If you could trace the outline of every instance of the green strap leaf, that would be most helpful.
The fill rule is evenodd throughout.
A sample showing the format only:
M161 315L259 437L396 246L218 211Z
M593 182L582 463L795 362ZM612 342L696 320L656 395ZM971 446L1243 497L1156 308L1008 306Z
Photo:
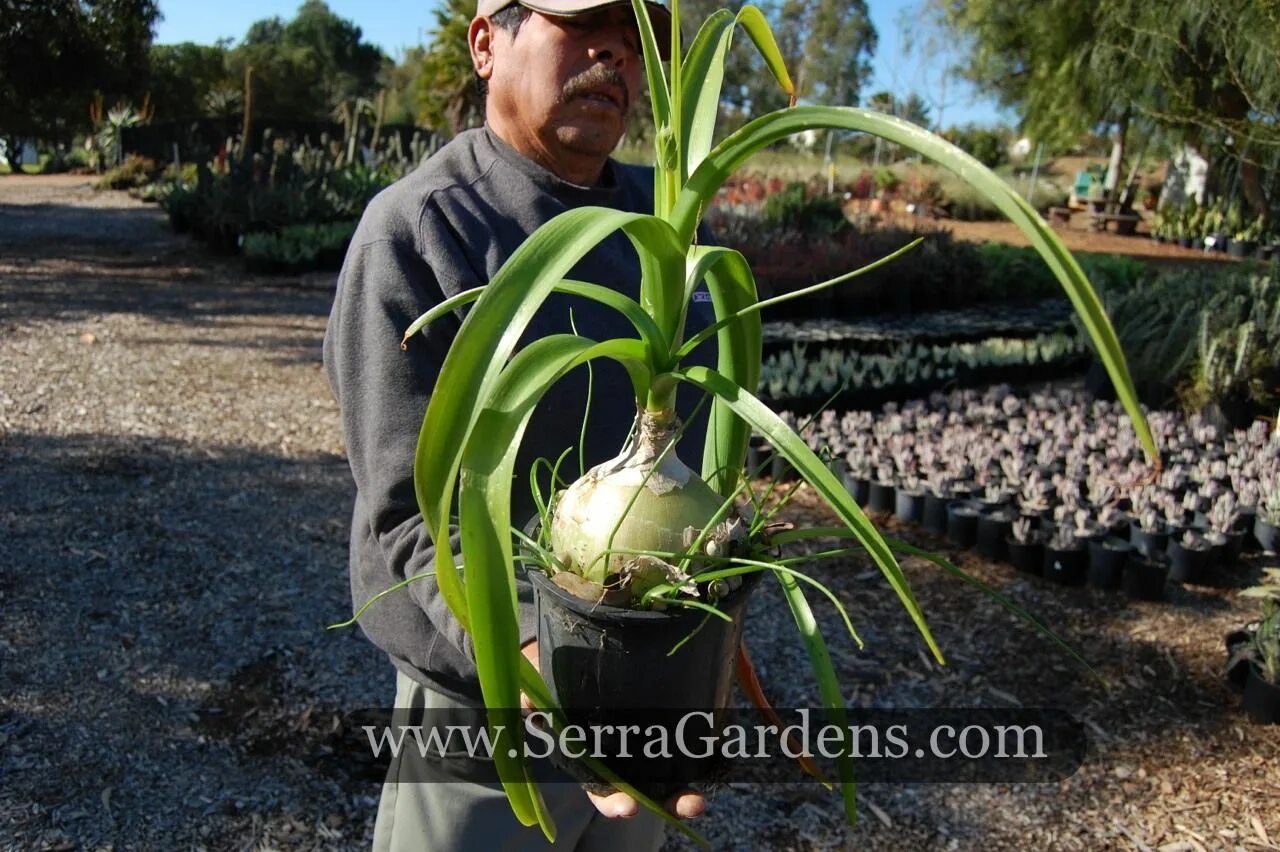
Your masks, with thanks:
M691 241L705 202L747 158L764 147L796 133L813 129L844 129L871 133L928 157L953 172L988 198L1026 235L1055 274L1080 317L1149 457L1159 467L1159 453L1137 398L1119 342L1097 296L1078 264L1055 233L1009 185L967 153L928 131L893 116L849 107L803 106L768 114L751 122L719 144L689 179L677 200L671 220L683 242Z
M428 530L438 545L444 542L461 456L480 411L486 406L495 381L536 310L574 264L606 236L621 229L638 248L644 280L641 288L650 295L645 310L651 314L679 297L684 256L669 225L655 217L603 208L587 207L567 211L539 228L514 252L480 296L475 307L464 320L440 370L451 381L437 383L428 403L415 456L415 493ZM446 602L465 627L468 620L451 548L437 545L437 578ZM675 279L674 293L667 298L662 282L654 278Z
M717 367L719 372L741 386L754 388L758 384L762 350L762 332L759 312L751 313L748 307L758 303L758 291L748 263L739 252L719 247L695 247L690 254L696 259L689 286L690 293L700 279L706 278L717 320L714 326L718 342ZM733 412L723 400L714 397L703 451L702 476L719 495L726 498L735 492L744 465L751 427ZM677 360L683 359L686 352L683 348Z
M786 458L849 528L890 583L938 662L944 664L945 659L928 626L906 578L887 544L829 468L815 455L798 435L776 414L753 395L722 375L706 367L692 366L674 373L679 379L689 382L725 401L729 408L768 440L771 445Z
M680 119L686 131L683 140L685 169L690 172L699 165L711 148L723 83L725 57L731 44L735 20L733 14L727 10L721 9L714 12L702 25L685 58L684 78Z
M796 90L785 65L785 61L762 11L754 5L744 5L737 15L737 22L744 29L764 60L775 80L794 102Z
M615 309L630 321L642 339L656 352L661 352L662 338L661 333L649 315L645 313L638 303L619 292L597 284L566 279L554 286L552 291L586 298ZM433 322L477 300L485 290L485 285L463 291L439 303L417 318L405 331L402 343L402 349L413 336L423 331Z

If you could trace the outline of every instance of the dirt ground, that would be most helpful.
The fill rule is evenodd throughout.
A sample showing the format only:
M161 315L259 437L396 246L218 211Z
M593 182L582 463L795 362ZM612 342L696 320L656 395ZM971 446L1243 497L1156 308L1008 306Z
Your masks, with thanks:
M356 631L324 631L349 612L345 550L352 495L337 414L320 370L320 346L333 277L258 279L166 232L161 214L118 193L95 193L82 178L0 178L0 611L0 849L368 849L378 788L376 773L333 760L332 733L345 712L383 702L393 681L390 668ZM867 647L846 640L831 609L816 606L851 707L1056 707L1084 722L1089 742L1084 766L1062 782L981 784L866 783L859 786L859 822L846 827L838 797L815 784L735 784L712 792L708 814L694 824L716 850L909 849L1251 850L1280 848L1280 727L1252 724L1222 676L1223 636L1253 617L1236 590L1257 580L1266 561L1256 556L1222 573L1211 586L1172 587L1163 602L1130 602L1121 593L1053 586L881 517L883 528L949 557L1051 625L1104 677L1105 685L991 601L916 559L903 567L949 662L933 663L890 589L865 559L840 559L814 568L850 612ZM811 705L814 692L801 645L776 584L765 582L751 601L747 641L767 693L778 706ZM785 517L795 523L829 523L811 493L800 491ZM669 833L667 850L693 848Z

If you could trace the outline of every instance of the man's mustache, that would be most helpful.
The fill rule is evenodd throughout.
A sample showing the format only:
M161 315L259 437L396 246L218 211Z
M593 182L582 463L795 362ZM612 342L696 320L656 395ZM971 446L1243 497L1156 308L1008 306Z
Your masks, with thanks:
M604 65L597 65L570 79L565 85L562 92L562 100L566 102L584 94L588 94L602 85L607 85L615 88L622 94L623 102L623 111L628 113L631 101L629 91L624 77L615 68Z

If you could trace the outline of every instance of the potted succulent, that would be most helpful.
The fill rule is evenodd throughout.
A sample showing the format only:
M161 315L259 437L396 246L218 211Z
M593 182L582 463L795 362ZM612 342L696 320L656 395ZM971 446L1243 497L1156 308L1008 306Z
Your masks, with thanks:
M953 500L948 506L947 537L955 545L962 548L970 548L975 545L977 537L978 520L981 513L981 508L976 502L967 500Z
M925 496L925 490L922 486L918 477L913 474L906 474L903 479L895 494L895 515L898 520L907 523L920 523L923 519Z
M1083 585L1086 581L1088 565L1088 554L1083 543L1077 539L1074 528L1070 524L1063 523L1056 526L1045 547L1043 571L1045 577L1061 584L1070 586Z
M1211 530L1222 537L1221 550L1219 561L1224 564L1237 560L1243 548L1244 533L1238 529L1239 513L1235 495L1231 492L1225 492L1213 503L1207 515L1207 521Z
M1168 554L1170 558L1169 579L1178 583L1202 584L1206 580L1209 566L1210 546L1204 535L1193 529L1187 529L1180 537L1170 539Z
M450 298L417 320L406 332L406 346L424 325L471 304L443 363L424 417L414 471L417 502L436 547L434 580L453 615L471 638L484 702L490 714L496 768L515 816L553 839L554 827L526 761L521 724L499 725L524 693L558 731L571 721L556 698L570 687L607 699L614 683L698 682L713 699L727 698L733 658L705 668L669 651L690 633L680 616L694 609L723 649L745 628L737 596L749 587L739 578L765 572L777 580L800 629L826 713L834 727L846 729L845 700L802 586L815 583L775 553L779 547L808 537L852 537L883 573L937 661L944 660L893 552L914 550L885 540L826 466L785 421L755 397L762 362L760 311L789 297L759 301L750 268L740 253L696 241L699 222L719 188L753 153L806 129L865 131L930 157L970 182L1022 228L1058 277L1083 319L1152 460L1158 456L1112 328L1078 266L1049 227L1005 182L960 150L904 120L850 107L795 106L757 118L712 146L725 55L735 28L742 26L785 91L794 91L762 12L748 5L736 14L718 10L703 23L686 56L675 26L666 77L642 0L634 0L656 126L655 212L649 216L591 207L571 209L534 232L486 286ZM532 534L513 542L524 520L511 518L512 473L528 418L548 388L568 372L599 357L619 361L632 381L637 407L633 432L618 457L589 471L542 503ZM520 653L516 558L537 562L528 569L541 613L574 611L575 619L610 618L619 610L639 611L669 641L640 643L664 651L657 659L615 655L623 670L608 669L588 655L566 668L550 637L538 638L542 674ZM841 528L777 532L767 512L753 509L743 467L751 430L763 436L840 519ZM571 335L540 339L517 351L517 343L540 304L555 290L615 307L634 327L636 336L599 341ZM565 276L595 243L622 232L636 249L643 273L638 302L602 285L566 281ZM683 429L675 407L676 389L685 384L702 391L710 402L708 436L699 471L685 465L675 447ZM685 339L685 318L696 287L706 284L717 317L714 325ZM597 776L664 817L659 803L591 757L582 759ZM847 748L835 761L848 815L853 818L853 765ZM714 339L718 345L717 368L686 365L689 353ZM852 277L853 273L798 292L816 292ZM598 599L606 589L626 605L608 606ZM670 700L671 691L649 687L650 700ZM459 545L448 533L456 515ZM680 832L692 830L668 816Z
M1044 551L1044 534L1038 529L1034 527L1032 519L1024 516L1012 522L1011 534L1006 540L1010 562L1019 571L1039 575L1043 573Z
M1258 245L1258 240L1262 233L1264 222L1264 215L1259 215L1256 219L1234 232L1228 250L1229 256L1240 259L1251 257L1254 253Z
M1149 558L1158 554L1162 554L1168 549L1169 533L1155 507L1148 506L1138 513L1136 519L1132 521L1130 531L1130 542L1140 554Z
M1126 594L1131 598L1138 600L1159 600L1163 598L1165 585L1168 578L1168 557L1163 551L1146 554L1141 552L1136 546L1124 568L1121 584Z
M892 513L895 508L895 488L893 467L889 464L883 463L876 466L875 475L870 484L868 507L870 511L881 513Z
M1253 529L1255 539L1264 551L1275 553L1280 552L1280 473L1277 473L1272 479L1264 493L1262 501L1259 506Z
M1267 582L1241 591L1241 595L1259 600L1262 610L1262 617L1242 641L1235 644L1228 665L1228 673L1235 671L1240 663L1247 662L1248 668L1241 704L1254 720L1263 724L1280 723L1280 568L1267 568Z
M982 510L978 519L976 533L976 548L983 557L993 561L1005 561L1009 554L1007 540L1012 531L1013 523L1017 517L1011 508L1003 505Z
M866 455L856 454L850 454L846 459L847 469L842 478L842 483L856 504L863 507L867 506L869 498L871 471L870 459Z
M934 470L928 474L928 486L925 492L922 522L926 529L938 535L945 535L947 527L947 508L953 492L954 480L944 472Z

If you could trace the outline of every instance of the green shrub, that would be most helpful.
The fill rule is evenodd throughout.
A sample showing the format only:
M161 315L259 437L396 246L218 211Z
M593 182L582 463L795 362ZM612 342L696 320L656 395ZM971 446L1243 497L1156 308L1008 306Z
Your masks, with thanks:
M101 189L126 189L142 187L153 180L158 171L156 163L151 159L131 154L123 163L107 171L98 181L96 185Z
M769 196L762 205L761 214L765 222L774 227L788 229L796 229L807 232L814 231L829 233L845 228L849 224L839 202L830 196L820 195L809 197L805 183L791 182L782 191Z
M269 273L301 272L316 269L338 269L357 224L356 220L330 223L287 226L276 233L253 233L245 236L242 249L247 267L254 271Z

